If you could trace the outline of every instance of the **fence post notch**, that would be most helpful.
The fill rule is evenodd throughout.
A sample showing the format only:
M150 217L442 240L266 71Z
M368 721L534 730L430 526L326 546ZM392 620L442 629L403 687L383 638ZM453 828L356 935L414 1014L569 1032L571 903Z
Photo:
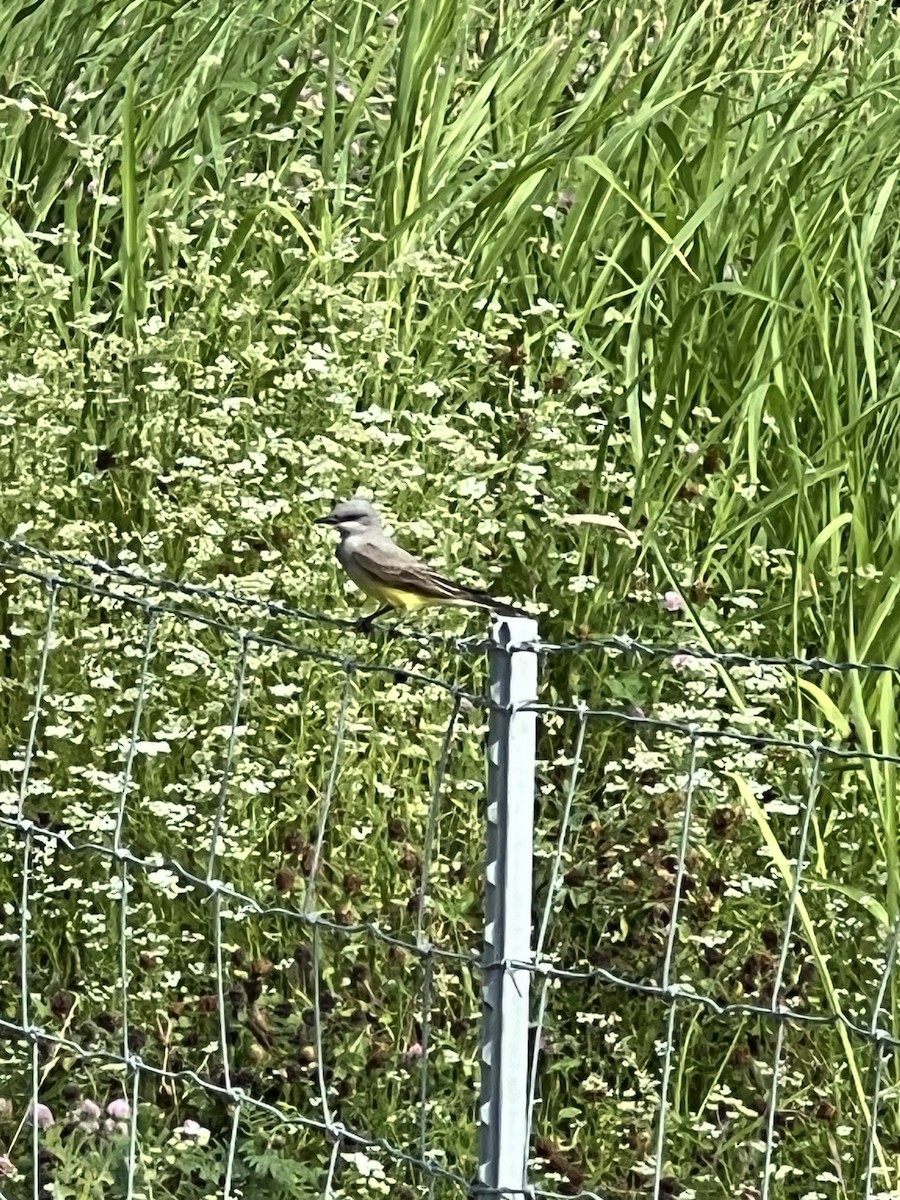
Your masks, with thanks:
M529 1119L529 1033L531 969L509 963L531 964L533 841L536 757L536 712L520 710L537 699L538 673L538 624L533 618L494 618L490 632L489 671L491 707L488 740L487 812L487 858L486 862L481 1094L479 1117L479 1189L503 1197L521 1197L525 1188L530 1138Z

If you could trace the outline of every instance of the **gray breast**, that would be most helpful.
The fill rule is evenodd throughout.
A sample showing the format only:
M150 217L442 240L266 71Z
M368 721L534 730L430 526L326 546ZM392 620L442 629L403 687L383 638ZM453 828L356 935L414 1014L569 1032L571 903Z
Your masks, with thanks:
M351 535L341 540L337 548L336 553L338 560L352 581L364 589L371 579L366 571L359 565L354 552L360 541L358 535Z

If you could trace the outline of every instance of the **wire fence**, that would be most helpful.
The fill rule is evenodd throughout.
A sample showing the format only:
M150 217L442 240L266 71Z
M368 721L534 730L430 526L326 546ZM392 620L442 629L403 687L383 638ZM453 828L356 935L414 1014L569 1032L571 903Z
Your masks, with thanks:
M888 665L749 655L708 645L664 647L621 636L563 645L508 634L452 639L383 627L360 639L352 623L213 588L146 578L140 571L2 541L0 569L0 960L12 982L0 999L1 1195L242 1196L620 1196L877 1196L897 1191L896 958L898 944L894 748L840 714L864 709L872 690L887 713L895 669Z

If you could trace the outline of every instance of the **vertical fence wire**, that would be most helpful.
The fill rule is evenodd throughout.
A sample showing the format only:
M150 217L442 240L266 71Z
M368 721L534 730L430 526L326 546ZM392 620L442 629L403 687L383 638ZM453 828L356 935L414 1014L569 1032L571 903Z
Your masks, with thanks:
M128 943L129 911L129 863L123 836L128 799L132 786L133 770L141 724L147 697L151 662L159 615L152 608L144 611L144 633L137 693L133 710L129 737L122 771L121 784L113 834L113 853L119 864L120 905L119 910L119 959L123 1057L132 1067L132 1085L128 1119L128 1143L126 1200L133 1200L138 1152L138 1107L140 1092L140 1069L130 1045Z
M776 1147L776 1126L780 1077L786 1025L786 1021L780 1018L781 992L788 958L803 874L805 869L809 831L816 802L818 798L822 765L822 755L818 743L813 743L809 749L812 759L796 852L796 858L783 928L781 945L772 986L770 1011L776 1022L776 1041L771 1070L771 1082L768 1100L766 1138L760 1200L768 1200L772 1174L774 1169L773 1159Z
M344 682L332 742L329 771L325 790L319 809L315 842L312 861L308 873L304 912L310 914L315 903L317 883L329 817L341 764L348 712L354 680L354 666L348 663L344 665Z
M421 993L421 1056L419 1060L420 1092L419 1154L423 1162L428 1162L430 1157L428 1142L429 1116L429 1058L431 1050L431 1026L435 962L426 933L427 917L430 895L433 860L443 792L453 739L460 716L462 697L457 693L453 698L451 710L442 739L435 770L424 839L416 913L416 943L421 955L423 974ZM434 1173L428 1175L429 1199L433 1196L437 1181Z
M535 962L543 962L548 931L555 901L566 843L570 828L572 811L583 761L584 745L587 726L586 705L579 709L577 731L573 749L555 851L553 856L546 898L543 908L535 946ZM527 1115L526 1119L529 1137L533 1128L539 1065L551 979L546 973L541 980L536 1018L533 1027Z
M247 672L250 638L246 631L241 630L237 638L237 650L229 708L225 751L214 816L211 828L205 880L212 903L213 948L215 961L218 1040L225 1089L230 1092L232 1087L225 999L221 887L215 876L219 838L224 821L236 750ZM230 1177L233 1163L229 1157L226 1173Z
M224 1088L232 1097L231 1124L226 1152L223 1200L231 1200L232 1185L241 1119L241 1098L233 1090L225 998L222 903L221 885L215 874L218 855L218 844L224 820L232 777L246 683L251 638L247 630L239 630L236 640L236 656L229 708L225 751L215 812L211 828L205 882L211 894L212 908L213 950L215 966L217 1026L218 1045Z
M889 1039L879 1027L886 994L896 966L898 949L900 945L900 919L894 925L887 949L878 988L872 1005L871 1016L868 1027L868 1035L875 1047L875 1062L868 1114L868 1123L866 1131L864 1189L865 1200L872 1199L876 1151L878 1147L878 1118L884 1070L892 1050ZM892 1053L897 1054L895 1046Z
M30 775L35 752L37 731L43 702L47 669L53 634L59 590L59 582L51 578L46 585L47 598L43 634L26 741L21 767L16 812L16 821L23 840L20 901L19 966L21 997L20 1006L22 1028L31 1041L31 1131L33 1190L34 1200L40 1197L40 1136L41 1122L39 1106L39 1043L37 1033L32 1029L30 1000L29 959L31 915L30 910L31 899L30 894L34 823L25 819L24 813Z
M698 745L697 739L692 733L690 739L688 769L678 851L676 875L659 990L668 1001L667 1020L663 1061L659 1090L659 1107L654 1165L653 1188L654 1200L660 1199L665 1158L666 1134L670 1081L675 1038L678 997L672 989L672 969L678 937L678 925L685 880L687 855L690 841L696 776Z

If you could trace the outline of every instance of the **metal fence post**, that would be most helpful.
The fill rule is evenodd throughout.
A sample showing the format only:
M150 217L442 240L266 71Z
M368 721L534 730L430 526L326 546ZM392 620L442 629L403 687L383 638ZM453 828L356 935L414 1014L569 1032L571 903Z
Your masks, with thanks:
M531 963L533 840L536 754L536 712L521 712L521 706L537 700L538 624L532 618L495 618L491 626L489 661L491 711L488 738L487 852L485 898L485 931L483 1000L479 1167L479 1188L506 1197L521 1197L525 1186L529 1141L529 993L532 971L508 963Z

